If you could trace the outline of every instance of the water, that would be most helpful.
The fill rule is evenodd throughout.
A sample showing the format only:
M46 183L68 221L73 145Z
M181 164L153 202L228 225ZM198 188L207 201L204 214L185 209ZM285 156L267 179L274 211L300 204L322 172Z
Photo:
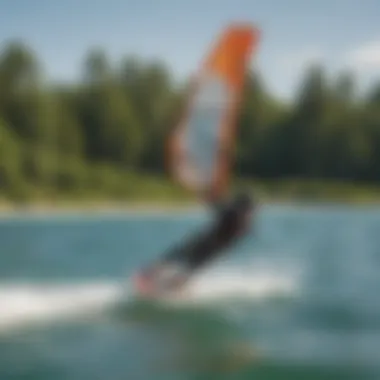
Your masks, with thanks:
M134 270L207 221L205 215L196 213L89 216L79 214L56 217L32 217L20 215L0 221L0 379L65 379L69 380L102 379L346 379L380 379L380 210L375 208L350 208L326 206L295 207L289 206L263 206L250 236L233 249L230 255L196 277L183 298L154 304L140 302L134 298L128 279Z

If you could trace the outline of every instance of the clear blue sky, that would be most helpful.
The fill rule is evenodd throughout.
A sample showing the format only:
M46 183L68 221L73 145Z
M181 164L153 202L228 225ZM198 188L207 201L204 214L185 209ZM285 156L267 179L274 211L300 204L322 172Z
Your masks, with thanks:
M50 78L73 80L80 74L81 63L87 49L93 45L102 46L113 60L129 53L136 53L146 57L159 57L165 60L178 76L186 75L194 70L211 42L225 24L234 19L255 22L262 30L262 41L255 64L259 67L270 90L283 97L291 97L300 79L304 65L313 60L322 60L331 73L348 66L356 73L362 89L380 75L380 0L82 0L0 0L0 31L1 47L8 39L21 38L31 44L44 64Z

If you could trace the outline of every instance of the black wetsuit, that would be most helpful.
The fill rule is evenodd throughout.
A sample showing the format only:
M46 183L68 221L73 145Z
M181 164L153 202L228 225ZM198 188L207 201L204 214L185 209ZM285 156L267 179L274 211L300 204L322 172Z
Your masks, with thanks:
M220 254L239 238L244 233L248 226L248 215L250 211L250 204L240 204L235 201L216 207L216 211L217 215L216 220L211 227L190 237L186 242L181 242L181 244L170 251L160 260L161 263L170 262L178 262L186 267L190 272L198 269L215 258Z

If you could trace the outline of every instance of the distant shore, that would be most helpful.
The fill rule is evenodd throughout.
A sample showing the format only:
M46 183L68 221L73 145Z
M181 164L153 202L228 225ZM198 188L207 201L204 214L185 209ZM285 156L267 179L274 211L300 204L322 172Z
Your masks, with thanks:
M84 214L163 213L200 211L204 208L194 197L190 197L184 193L174 192L170 186L165 187L164 193L156 193L152 188L149 192L154 197L147 197L143 185L141 197L132 197L118 200L106 195L93 197L89 196L73 197L68 197L57 195L52 200L49 196L27 199L22 202L11 201L5 197L0 198L0 218L15 215L46 215L79 213ZM251 181L239 181L235 188L243 188L252 192L262 205L312 205L316 206L343 205L380 205L380 187L372 185L361 185L343 182L303 181L295 180L255 181L253 185Z
M157 202L122 202L118 203L106 202L93 203L77 202L58 204L53 205L41 203L35 203L25 206L20 206L3 203L0 204L0 219L4 219L16 217L43 217L71 215L123 215L130 214L141 215L168 214L201 212L205 210L200 203L188 203L164 204ZM264 206L285 207L290 206L298 208L309 207L317 207L323 209L328 209L331 207L353 206L351 207L380 207L380 198L378 201L358 202L318 201L309 201L303 200L296 201L292 200L274 201L264 201L260 202L262 207Z
M0 217L8 215L21 214L43 215L67 213L91 213L95 214L112 213L139 212L137 213L166 212L170 211L177 212L189 211L191 210L200 209L200 205L195 203L175 203L169 204L161 202L100 202L102 201L96 202L75 201L73 202L57 202L52 204L48 202L33 202L29 204L20 205L9 202L4 202L0 203Z

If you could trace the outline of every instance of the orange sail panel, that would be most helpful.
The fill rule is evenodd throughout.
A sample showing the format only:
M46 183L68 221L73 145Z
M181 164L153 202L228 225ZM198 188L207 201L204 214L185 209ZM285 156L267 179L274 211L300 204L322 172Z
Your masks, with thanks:
M185 188L201 196L210 196L215 200L221 197L225 193L228 183L230 169L231 153L235 139L236 119L241 97L245 75L251 55L257 46L259 37L258 30L248 25L234 24L226 28L201 66L195 81L193 90L184 116L172 134L170 141L169 163L175 179L179 181Z

